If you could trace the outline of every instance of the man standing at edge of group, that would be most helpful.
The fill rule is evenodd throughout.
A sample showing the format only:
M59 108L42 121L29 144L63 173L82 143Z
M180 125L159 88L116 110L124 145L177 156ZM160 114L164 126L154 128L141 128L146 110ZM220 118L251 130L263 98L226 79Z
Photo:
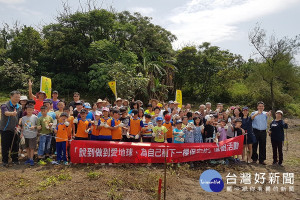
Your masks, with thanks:
M266 134L267 124L267 120L270 115L270 112L265 112L264 109L264 103L260 100L257 104L257 111L252 112L251 115L253 131L255 136L257 140L256 143L253 143L253 152L252 157L253 163L256 163L259 159L259 163L263 165L267 165L264 161L266 160ZM259 156L257 153L257 148L259 145Z
M18 103L20 100L20 92L18 91L12 91L10 94L10 101L2 105L1 106L1 121L0 126L1 136L2 158L2 162L3 166L8 166L8 160L9 152L11 149L11 154L12 162L16 164L18 164L19 163L18 158L19 144L18 146L19 141L19 137L15 132L15 128L17 125L22 114L22 109L20 105Z

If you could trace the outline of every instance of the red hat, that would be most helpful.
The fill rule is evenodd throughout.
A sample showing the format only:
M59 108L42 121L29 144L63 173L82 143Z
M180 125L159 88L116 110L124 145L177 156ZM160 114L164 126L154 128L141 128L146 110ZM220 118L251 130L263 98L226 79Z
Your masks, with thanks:
M171 116L169 115L165 115L165 119L166 121L170 121L171 120Z

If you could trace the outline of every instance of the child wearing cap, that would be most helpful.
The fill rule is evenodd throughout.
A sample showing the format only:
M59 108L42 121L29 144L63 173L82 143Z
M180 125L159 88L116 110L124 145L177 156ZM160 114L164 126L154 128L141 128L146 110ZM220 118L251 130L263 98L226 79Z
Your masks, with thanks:
M56 144L57 158L57 162L53 162L53 164L60 164L61 161L65 162L64 163L64 165L68 165L67 159L66 156L67 155L66 148L66 144L68 140L68 131L67 129L69 125L69 122L67 121L68 117L68 114L66 113L62 113L59 118L60 123L58 123L56 128L54 131L56 135Z
M104 141L110 141L112 140L111 125L111 118L109 116L109 108L105 107L104 106L102 110L103 116L101 119L100 127L99 140Z
M164 119L166 120L164 122L163 125L165 128L166 126L167 132L166 134L167 140L168 143L172 143L173 135L173 122L171 122L171 116L169 115L165 115ZM166 110L165 112L167 112Z
M86 118L87 115L86 110L82 109L80 112L80 117L82 118L78 120L74 119L74 124L77 124L77 129L75 137L75 140L88 140L88 135L91 125L89 121Z
M129 142L140 142L141 129L144 127L143 121L142 120L138 118L138 111L137 109L133 109L132 112L133 117L129 120L129 125L128 123L129 129L128 127L127 137Z
M123 124L121 124L121 122L119 118L120 118L120 114L119 110L113 110L113 119L112 117L110 124L111 122L111 125L110 130L111 128L112 141L121 141L122 137L122 128Z
M121 115L120 120L123 125L124 123L124 126L122 128L122 141L123 141L127 142L128 140L127 136L128 126L130 119L130 117L128 115L128 111L127 107L122 107L120 110Z
M142 138L143 142L152 142L152 134L153 130L152 130L154 127L151 121L151 117L152 118L150 114L145 114L145 119L144 126L142 130Z
M163 143L163 142L167 143L167 134L166 136L167 131L168 131L166 127L162 125L163 123L163 118L161 117L157 117L156 120L157 125L153 128L153 132L154 142L159 143Z
M282 148L284 140L284 129L287 129L288 127L287 120L282 120L283 113L281 110L277 110L275 116L276 114L276 118L271 122L269 132L270 137L271 135L271 139L273 154L273 164L277 164L278 163L281 167L283 160L283 153ZM279 154L279 160L278 158L277 154L278 156Z
M61 101L58 99L58 90L57 92L56 90L52 92L52 99L51 100L53 104L53 109L54 111L58 110L57 104L59 104L57 103Z
M100 140L99 137L100 133L100 129L101 119L100 121L101 115L102 113L100 111L96 111L95 114L95 118L94 123L91 124L91 132L92 130L91 136L91 140Z
M182 122L181 120L177 120L176 123L175 128L173 130L173 137L174 137L173 139L174 143L184 143L184 140L185 136L182 129Z

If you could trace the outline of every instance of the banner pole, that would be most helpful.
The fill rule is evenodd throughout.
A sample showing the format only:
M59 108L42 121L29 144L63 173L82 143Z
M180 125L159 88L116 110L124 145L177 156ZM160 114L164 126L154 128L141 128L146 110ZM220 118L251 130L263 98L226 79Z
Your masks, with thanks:
M167 179L166 181L166 176L167 162L166 156L167 154L167 143L165 143L165 155L164 170L164 200L166 200L166 189L167 191L166 183Z
M115 80L115 94L116 92L115 98L117 101L117 82Z

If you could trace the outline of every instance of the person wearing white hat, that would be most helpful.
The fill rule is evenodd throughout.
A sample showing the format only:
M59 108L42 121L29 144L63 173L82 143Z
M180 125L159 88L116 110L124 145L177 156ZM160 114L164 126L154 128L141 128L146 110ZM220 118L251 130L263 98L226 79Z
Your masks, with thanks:
M28 101L28 100L27 96L20 96L20 100L19 103L22 107L22 110L24 113L26 104Z
M288 127L287 120L283 121L282 118L283 117L283 113L281 110L277 110L275 116L276 114L276 118L271 122L269 132L270 137L271 135L271 140L273 152L273 164L277 164L282 165L283 159L283 155L282 148L284 140L284 129L287 129ZM279 155L279 160L277 156L277 155Z

